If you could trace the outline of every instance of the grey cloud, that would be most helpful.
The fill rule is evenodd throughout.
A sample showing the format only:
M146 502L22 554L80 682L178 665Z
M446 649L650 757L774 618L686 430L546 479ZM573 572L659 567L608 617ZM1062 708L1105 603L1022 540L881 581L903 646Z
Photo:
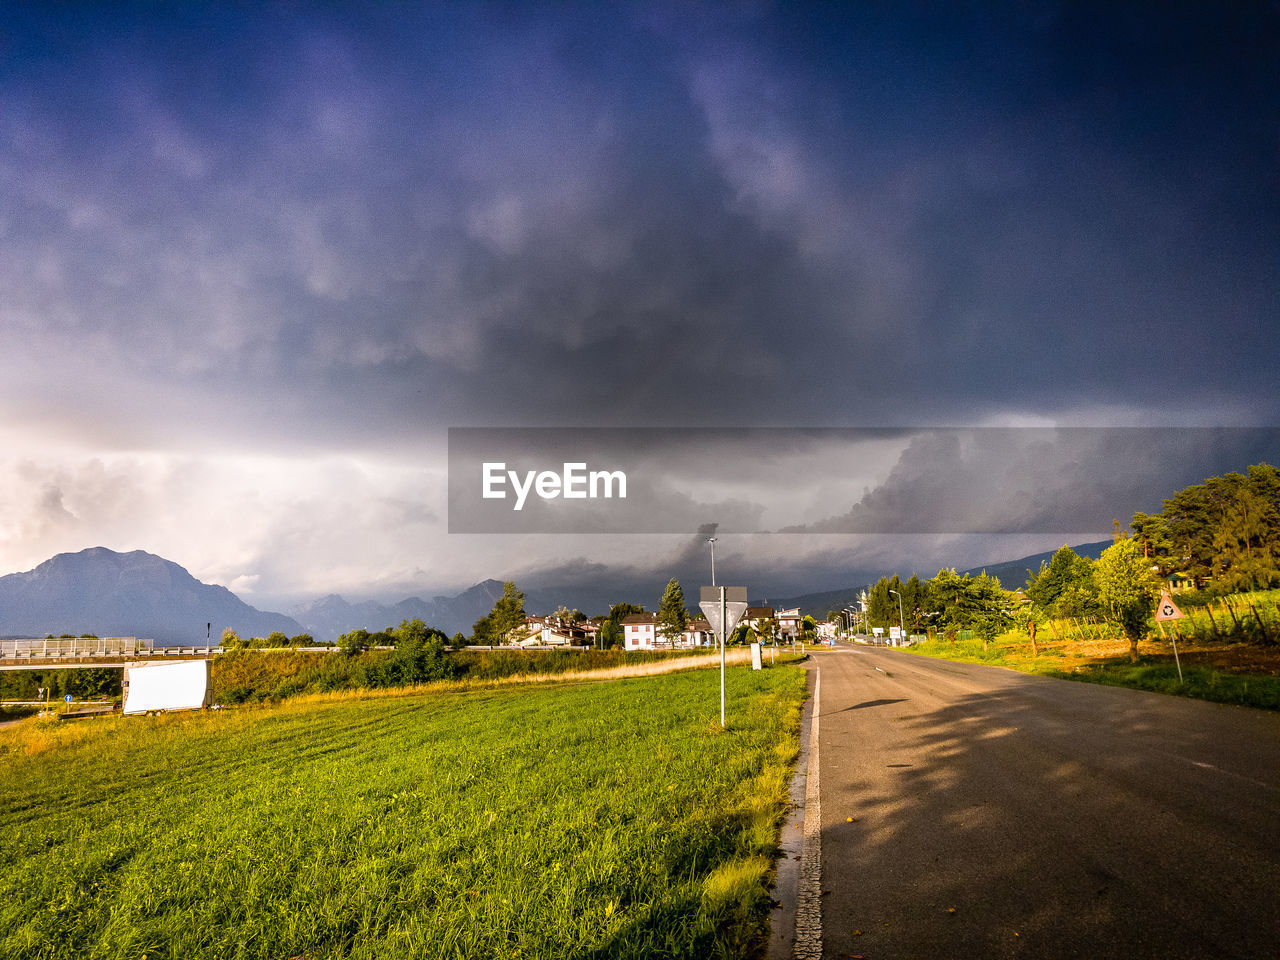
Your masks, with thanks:
M56 435L91 451L198 451L201 456L374 451L413 459L449 425L823 426L998 422L1012 412L1050 422L1268 424L1280 414L1276 263L1280 240L1270 105L1279 99L1270 49L1274 10L1185 7L1151 24L1091 7L998 6L994 12L670 4L637 8L485 6L332 8L307 3L250 12L233 7L94 11L16 4L0 12L7 55L0 77L0 403L36 446ZM774 508L789 468L783 448L731 460L733 486L690 458L670 510L679 527L884 522L1042 525L1066 476L1088 476L1092 492L1068 491L1080 512L1113 514L1186 483L1180 460L1146 462L1152 485L1127 468L1099 483L1089 468L1117 451L1082 451L1080 465L993 449L1013 466L994 476L963 449L921 439L895 472L863 470L852 448L802 435L789 454L814 463L783 512ZM104 529L75 485L52 480L87 529ZM289 567L282 552L263 561L281 579ZM395 525L396 510L370 510L377 523ZM413 570L403 550L384 569ZM304 540L290 515L280 535Z
M883 484L865 493L847 513L792 530L796 532L963 533L1108 532L1114 519L1125 528L1134 512L1158 512L1163 499L1204 478L1280 457L1280 430L1268 428L1067 428L990 428L926 431L913 438Z

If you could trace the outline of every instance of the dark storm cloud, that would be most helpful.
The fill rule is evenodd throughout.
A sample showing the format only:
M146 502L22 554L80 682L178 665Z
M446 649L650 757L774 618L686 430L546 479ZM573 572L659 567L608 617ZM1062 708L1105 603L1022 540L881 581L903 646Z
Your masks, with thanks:
M1280 430L1256 428L985 428L929 430L914 435L882 485L865 493L847 512L788 532L942 534L1107 531L1115 519L1126 529L1134 512L1159 512L1163 500L1183 487L1202 482L1205 478L1280 459Z
M55 11L9 12L11 61L4 79L5 324L26 333L25 360L101 345L142 381L213 401L212 376L246 400L283 391L309 399L286 414L291 431L347 430L393 435L451 422L909 422L937 410L1054 409L1086 392L1092 401L1150 405L1155 383L1177 383L1181 403L1230 402L1241 343L1252 342L1249 389L1274 388L1277 236L1275 80L1258 37L1275 17L1264 11L1179 7L1150 22L1131 10L988 8L888 13L768 10L736 14L684 5L656 12L569 6L537 14L496 4L460 11L188 10L71 22Z
M9 5L0 11L0 391L8 449L37 461L56 440L80 463L40 462L39 476L79 475L95 456L274 457L283 498L318 504L290 526L311 570L271 539L275 506L253 513L238 547L206 563L218 571L295 571L309 589L340 567L346 582L403 577L418 562L391 509L373 511L369 543L400 542L394 564L370 546L348 565L345 532L318 546L308 516L352 517L341 469L304 459L368 455L354 487L442 517L444 498L408 467L440 466L444 427L457 425L808 426L1010 423L1273 424L1280 413L1280 107L1273 48L1280 14L1273 5L976 5L302 5ZM923 510L925 479L948 464L978 498L980 479L943 447L884 486L899 450L858 459L816 444L793 456L827 456L781 511L768 505L790 463L775 444L736 460L732 489L692 461L677 524L816 525L853 507ZM213 483L198 496L112 461L154 516L208 517L237 506ZM8 531L73 527L36 480L21 479ZM136 511L119 509L82 529L134 529ZM88 493L67 486L62 503L79 518ZM32 565L46 541L12 534ZM954 491L951 502L971 516L987 508ZM259 481L234 470L241 498Z
M1161 500L1184 486L1255 463L1280 461L1280 428L1045 427L917 428L881 428L628 428L456 428L449 431L449 528L451 533L610 533L679 534L707 530L736 534L767 533L930 534L1107 532L1116 518L1127 522L1137 510L1158 511ZM858 498L850 464L868 463L882 479ZM826 511L823 519L797 525L798 514Z

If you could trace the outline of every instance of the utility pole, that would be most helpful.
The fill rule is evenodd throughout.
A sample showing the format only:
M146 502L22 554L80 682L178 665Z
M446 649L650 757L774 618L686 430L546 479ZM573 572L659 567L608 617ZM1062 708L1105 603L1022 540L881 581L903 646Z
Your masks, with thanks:
M902 597L898 591L890 589L889 592L897 596L900 613L900 645L905 646L907 637L905 629L905 620L903 614Z

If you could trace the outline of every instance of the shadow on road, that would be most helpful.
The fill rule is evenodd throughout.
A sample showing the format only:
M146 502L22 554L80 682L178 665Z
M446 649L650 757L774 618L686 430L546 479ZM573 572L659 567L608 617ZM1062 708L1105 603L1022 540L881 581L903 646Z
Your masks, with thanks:
M961 695L924 714L899 705L919 700L888 697L825 713L823 773L824 930L828 956L859 955L875 960L897 957L1205 958L1275 956L1280 920L1279 792L1187 760L1188 751L1209 750L1220 733L1193 720L1176 731L1153 711L1150 695L1072 685L1067 708L1056 707L1046 696L1049 680L993 692Z
M889 705L897 703L907 702L907 698L899 698L897 699L882 699L869 701L846 707L836 712L842 713L857 710Z

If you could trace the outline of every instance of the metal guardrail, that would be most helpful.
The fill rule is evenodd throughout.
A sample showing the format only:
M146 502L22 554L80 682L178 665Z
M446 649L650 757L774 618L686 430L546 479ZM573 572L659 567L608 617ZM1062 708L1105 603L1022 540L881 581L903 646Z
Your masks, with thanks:
M76 638L37 639L0 639L0 658L14 658L49 659L66 657L123 656L152 655L154 643L152 639L141 639L134 637L80 637Z

